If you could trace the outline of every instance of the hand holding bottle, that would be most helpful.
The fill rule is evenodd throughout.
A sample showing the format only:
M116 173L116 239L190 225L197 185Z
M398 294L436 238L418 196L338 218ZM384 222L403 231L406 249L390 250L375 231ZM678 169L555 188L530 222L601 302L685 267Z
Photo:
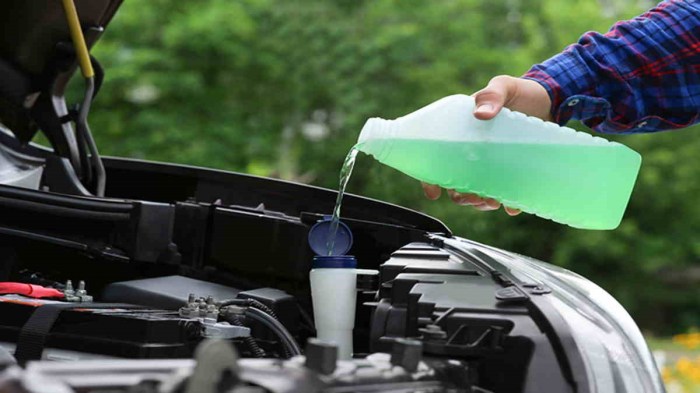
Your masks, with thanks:
M473 95L476 101L474 116L481 120L489 120L496 116L500 111L504 107L546 120L551 120L550 110L551 106L551 101L546 90L536 81L501 75L493 78L486 87ZM463 205L470 205L481 211L499 210L501 204L493 198L482 198L475 194L459 193L452 190L447 191L453 202ZM441 187L423 183L423 187L426 197L432 200L438 199L441 194ZM506 213L512 216L519 214L520 210L505 207Z

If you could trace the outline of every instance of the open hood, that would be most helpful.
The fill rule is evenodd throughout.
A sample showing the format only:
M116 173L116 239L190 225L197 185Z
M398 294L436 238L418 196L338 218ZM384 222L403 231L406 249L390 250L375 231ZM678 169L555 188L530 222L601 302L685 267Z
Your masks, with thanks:
M76 69L76 58L61 0L8 0L3 2L3 10L0 16L2 31L0 35L0 121L10 129L21 142L25 143L32 139L38 130L43 130L59 155L66 156L73 141L72 133L68 133L65 117L68 113L63 96L66 84ZM122 2L122 0L74 0L87 45L91 47L98 39ZM101 73L97 64L97 85L101 80Z

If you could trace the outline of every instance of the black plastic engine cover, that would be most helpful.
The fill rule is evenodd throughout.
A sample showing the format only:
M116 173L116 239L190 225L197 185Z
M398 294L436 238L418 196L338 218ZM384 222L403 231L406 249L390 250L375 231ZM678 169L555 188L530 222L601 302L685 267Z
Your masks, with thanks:
M422 341L424 354L474 360L480 375L479 386L501 392L570 391L557 363L556 355L545 334L532 317L527 295L498 274L462 254L425 243L412 243L395 252L380 268L380 287L378 301L366 304L375 307L372 318L370 351L389 352L397 338L412 338ZM542 372L551 377L546 379L546 386L540 385L544 379L530 377Z
M121 302L148 306L166 310L177 310L186 304L190 293L200 297L212 296L216 299L226 299L235 298L241 292L237 289L222 285L181 276L169 276L112 283L105 288L101 299L106 302Z

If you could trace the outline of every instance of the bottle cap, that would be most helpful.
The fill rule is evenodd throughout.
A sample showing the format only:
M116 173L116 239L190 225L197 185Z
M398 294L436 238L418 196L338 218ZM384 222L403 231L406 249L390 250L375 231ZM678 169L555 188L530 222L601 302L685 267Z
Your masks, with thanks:
M357 267L357 262L354 256L346 255L320 256L314 256L312 268L316 269L323 268L346 268L353 269Z
M316 255L328 256L328 241L330 236L331 222L330 216L325 216L323 220L318 221L309 231L308 238L309 245ZM353 236L349 227L340 220L336 233L332 256L345 255L350 249L353 243Z

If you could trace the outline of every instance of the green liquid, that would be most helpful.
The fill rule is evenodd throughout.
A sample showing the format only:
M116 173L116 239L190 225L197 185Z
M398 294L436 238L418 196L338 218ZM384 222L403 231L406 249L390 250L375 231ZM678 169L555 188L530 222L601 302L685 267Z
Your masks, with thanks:
M578 228L589 229L614 229L619 225L634 185L641 161L639 154L619 144L581 145L465 142L403 139L374 139L357 146L361 151L374 156L377 160L419 180L458 191L493 198L508 206Z
M329 229L328 239L326 243L327 249L327 255L334 255L337 232L339 224L343 197L348 183L352 173L357 155L359 151L356 147L353 147L346 157L340 172L339 189Z

